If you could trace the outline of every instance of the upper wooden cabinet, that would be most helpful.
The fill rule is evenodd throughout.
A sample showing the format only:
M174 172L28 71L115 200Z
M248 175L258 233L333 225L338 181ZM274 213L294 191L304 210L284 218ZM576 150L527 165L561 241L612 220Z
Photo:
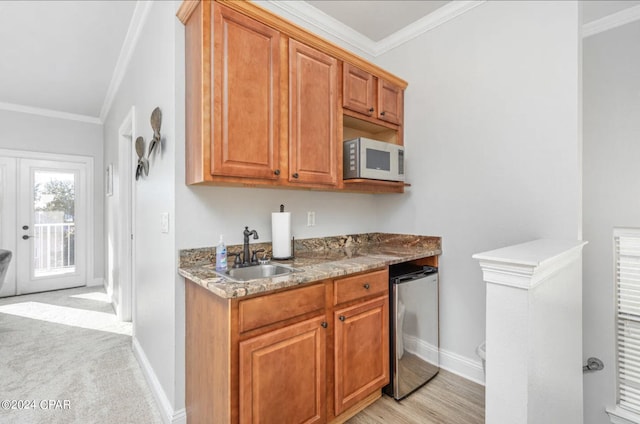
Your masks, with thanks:
M338 154L339 133L338 128L338 100L337 86L338 78L338 61L330 56L294 40L289 40L289 102L290 106L289 163L290 182L337 185Z
M178 11L177 16L185 24L186 90L186 184L201 184L288 187L327 190L343 190L376 193L381 192L403 192L403 183L342 180L342 143L345 137L378 135L384 132L382 140L402 144L402 94L407 83L382 69L262 8L251 1L211 1L185 0ZM367 121L347 128L350 119L355 117ZM394 100L393 88L398 89Z
M275 30L240 13L214 3L213 41L214 45L213 78L213 128L211 164L211 175L274 179L278 179L280 126L279 124L280 68L279 55L280 33Z
M378 119L400 125L404 124L403 123L404 90L396 85L382 79L378 79L377 115Z
M348 63L343 63L343 107L369 116L374 116L375 108L376 107L374 90L375 86L374 76Z
M343 66L343 107L366 116L394 124L399 125L403 125L403 105L404 101L403 96L404 89L403 88L384 79L375 76L355 66L345 62Z

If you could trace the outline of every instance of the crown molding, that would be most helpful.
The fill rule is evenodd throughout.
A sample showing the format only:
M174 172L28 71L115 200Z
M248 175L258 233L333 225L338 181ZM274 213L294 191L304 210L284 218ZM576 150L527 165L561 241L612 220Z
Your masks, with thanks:
M358 54L370 57L375 57L376 45L374 41L340 21L304 1L265 0L257 3L284 14L289 19L293 18L299 22L301 22L309 29L326 33L338 40L346 47Z
M640 20L640 5L637 5L604 17L583 25L582 28L582 36L585 38L612 29L616 28L635 21Z
M49 109L4 102L0 102L0 110L4 110L13 112L17 112L53 118L70 120L94 124L100 124L104 123L99 119L101 118L86 115L76 114L65 112Z
M275 9L304 23L311 29L329 34L356 53L362 55L374 58L430 30L435 28L476 7L486 2L486 0L455 0L418 20L378 42L374 41L336 19L304 1L266 0L262 3L271 9Z
M448 4L437 9L433 12L399 30L376 43L374 55L376 57L393 49L445 23L485 3L487 0L460 0L458 1L452 1Z
M144 26L153 3L152 1L137 0L130 24L114 69L114 71L101 108L99 117L102 122L106 120L118 90L125 75L141 33Z

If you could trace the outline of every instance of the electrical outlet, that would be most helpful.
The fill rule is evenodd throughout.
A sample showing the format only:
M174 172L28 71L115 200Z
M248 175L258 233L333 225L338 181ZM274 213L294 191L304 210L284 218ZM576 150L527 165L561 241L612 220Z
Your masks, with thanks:
M164 233L169 233L169 213L164 212L166 213L161 213L161 232Z
M307 214L307 226L312 227L310 226L315 226L315 212L313 211L308 211Z

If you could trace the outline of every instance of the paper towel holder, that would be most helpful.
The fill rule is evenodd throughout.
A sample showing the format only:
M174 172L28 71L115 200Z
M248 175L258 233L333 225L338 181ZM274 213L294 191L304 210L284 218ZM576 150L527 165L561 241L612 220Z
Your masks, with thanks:
M292 237L291 244L291 252L292 252L291 256L287 257L273 257L270 259L275 260L279 260L281 261L286 260L290 260L295 259L295 248L294 250L295 242L295 237Z

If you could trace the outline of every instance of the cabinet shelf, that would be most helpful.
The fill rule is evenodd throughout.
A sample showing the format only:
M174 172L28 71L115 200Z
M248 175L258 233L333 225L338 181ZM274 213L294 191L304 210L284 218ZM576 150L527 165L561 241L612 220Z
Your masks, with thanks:
M405 187L410 187L411 185L407 183L377 180L363 179L349 179L347 180L343 180L343 184L345 191L347 191L377 193L403 193Z

